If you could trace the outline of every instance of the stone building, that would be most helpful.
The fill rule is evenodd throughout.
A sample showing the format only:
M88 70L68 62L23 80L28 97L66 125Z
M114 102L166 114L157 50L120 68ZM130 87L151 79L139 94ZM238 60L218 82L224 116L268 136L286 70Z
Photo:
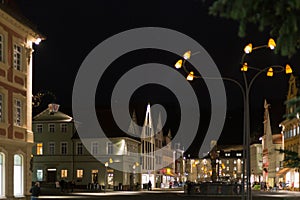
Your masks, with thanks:
M13 199L25 199L25 195L29 195L29 189L31 186L31 149L33 144L32 121L32 67L32 60L34 44L38 44L43 39L40 33L39 34L31 23L18 13L10 6L12 2L4 0L0 4L0 198Z

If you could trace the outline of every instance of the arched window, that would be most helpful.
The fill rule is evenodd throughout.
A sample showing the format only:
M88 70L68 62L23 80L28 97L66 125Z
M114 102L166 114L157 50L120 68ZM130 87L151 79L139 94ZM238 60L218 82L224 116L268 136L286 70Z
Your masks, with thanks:
M23 163L23 157L19 154L15 154L14 157L14 185L14 196L23 196Z
M0 153L0 197L6 196L5 195L5 176L4 171L5 173L5 163L4 161L5 157L3 153Z

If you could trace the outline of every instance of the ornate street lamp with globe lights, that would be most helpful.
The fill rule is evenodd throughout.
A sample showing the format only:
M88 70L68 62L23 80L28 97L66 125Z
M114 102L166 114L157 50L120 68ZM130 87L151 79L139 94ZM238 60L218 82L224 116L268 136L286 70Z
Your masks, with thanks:
M244 53L241 60L241 70L243 75L244 83L242 84L238 81L234 79L225 77L221 77L222 80L231 81L238 85L243 95L244 110L243 137L243 177L242 186L244 189L245 179L245 173L246 175L246 194L243 188L242 193L242 199L245 199L245 195L248 200L252 199L251 192L251 187L250 178L251 174L250 156L250 122L249 99L250 91L253 84L257 77L262 73L266 73L266 76L271 77L276 73L284 72L287 74L292 74L292 67L288 64L284 67L280 65L275 65L268 67L262 69L250 66L245 60L245 56L256 50L265 48L273 50L275 49L276 45L275 41L271 38L266 45L257 46L253 47L252 43L249 43L244 49ZM204 77L196 74L192 71L188 71L185 65L186 61L192 57L190 56L196 55L198 52L192 54L191 50L184 53L183 58L176 62L175 67L177 69L183 68L187 75L186 79L189 81L199 78L204 79L221 79L218 77ZM254 70L255 74L248 80L246 73L249 70ZM245 170L245 163L247 164Z

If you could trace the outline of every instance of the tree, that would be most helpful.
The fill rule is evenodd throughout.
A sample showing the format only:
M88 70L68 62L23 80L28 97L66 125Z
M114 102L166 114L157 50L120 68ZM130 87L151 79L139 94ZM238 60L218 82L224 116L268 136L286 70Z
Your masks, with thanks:
M288 168L300 168L300 159L297 152L287 150L279 149L277 150L281 153L284 153L284 158L283 163L284 161L284 166Z
M211 15L234 20L239 22L239 28L238 35L243 38L246 34L246 29L248 24L254 24L258 26L258 30L262 31L267 30L269 31L271 37L276 38L277 46L275 52L279 53L283 56L287 56L290 57L296 53L300 46L300 32L299 28L300 24L300 0L249 0L245 1L239 0L216 0L209 8L209 14Z

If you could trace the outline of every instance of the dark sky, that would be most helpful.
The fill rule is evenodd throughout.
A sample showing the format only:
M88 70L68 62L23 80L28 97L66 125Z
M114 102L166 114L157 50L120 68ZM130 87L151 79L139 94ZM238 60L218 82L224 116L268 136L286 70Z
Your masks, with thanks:
M56 102L60 104L63 111L71 115L72 89L77 71L88 53L96 46L104 40L120 32L134 28L151 26L168 28L179 31L191 37L197 41L205 48L217 65L223 77L230 77L242 82L242 78L239 64L243 51L244 46L251 41L254 45L261 45L266 43L269 37L268 31L258 32L255 26L250 26L244 39L237 36L238 23L233 21L219 18L208 15L208 6L212 1L194 0L159 0L154 1L120 0L112 0L106 1L96 0L80 1L16 0L25 16L30 19L47 38L40 45L35 47L34 58L34 92L43 91L52 91L56 96ZM253 85L251 95L251 123L252 131L262 134L263 104L265 97L271 105L271 117L274 127L277 127L284 113L283 103L287 95L288 77L282 73L281 77L274 77L270 80L262 76ZM235 84L224 82L227 90L228 112L224 129L219 143L241 143L242 137L243 106L241 93ZM148 51L138 51L133 55L127 55L121 58L112 65L109 79L116 80L132 66L153 61L172 66L178 57L153 50ZM176 102L171 94L164 88L155 86L153 87L145 87L135 93L132 103L133 108L140 111L137 115L142 117L144 111L142 109L149 100L164 104L170 112L178 111ZM200 132L206 131L210 111L208 108L210 103L205 84L199 79L192 83L201 102L201 110L207 117L202 117ZM270 65L275 64L284 65L287 59L274 54L261 52L251 58L250 62L257 67L266 67L262 64ZM112 84L105 93L100 95L97 100L104 108L108 105L105 99L109 100ZM168 127L175 131L178 118L168 119ZM299 57L288 61L293 67L300 64ZM196 139L194 143L194 148L200 142ZM120 64L123 67L120 71ZM119 66L118 70L113 69Z

